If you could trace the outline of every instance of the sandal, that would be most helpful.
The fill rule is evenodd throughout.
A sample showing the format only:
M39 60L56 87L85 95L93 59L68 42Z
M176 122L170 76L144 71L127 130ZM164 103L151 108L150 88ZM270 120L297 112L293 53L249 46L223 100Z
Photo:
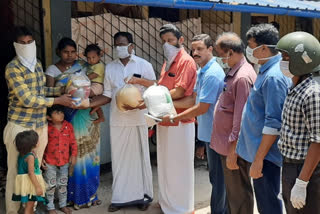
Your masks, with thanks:
M141 204L137 205L137 208L141 211L146 211L148 208L150 204L149 203L147 204Z
M102 201L98 199L99 200L94 201L92 204L92 206L98 206L102 204Z
M121 207L114 206L113 204L110 204L108 208L108 212L115 212L121 209Z

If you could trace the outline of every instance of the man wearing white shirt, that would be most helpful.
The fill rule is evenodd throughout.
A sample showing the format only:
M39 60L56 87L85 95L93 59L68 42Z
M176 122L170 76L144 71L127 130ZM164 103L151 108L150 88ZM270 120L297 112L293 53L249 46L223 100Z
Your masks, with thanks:
M146 121L143 114L148 111L141 109L131 109L128 107L126 112L122 112L117 108L115 98L116 92L125 85L125 79L129 77L133 76L128 83L136 85L142 92L155 81L155 74L151 64L145 60L134 55L134 48L132 35L127 32L119 32L114 35L114 47L117 58L106 66L103 95L97 96L91 101L91 107L103 105L111 102L110 117L110 129L112 162L113 180L111 205L107 211L112 212L116 211L125 206L137 206L142 211L147 209L153 197L152 173L149 154L148 131Z

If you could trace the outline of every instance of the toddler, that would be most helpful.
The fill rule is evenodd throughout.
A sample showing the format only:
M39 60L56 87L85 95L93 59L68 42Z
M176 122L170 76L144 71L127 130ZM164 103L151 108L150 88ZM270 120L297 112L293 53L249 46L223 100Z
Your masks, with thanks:
M18 160L18 173L16 177L15 184L15 190L12 197L12 201L19 201L25 205L24 214L30 214L34 213L34 207L36 201L46 203L45 194L45 183L40 170L39 161L34 151L38 143L38 135L35 131L31 130L29 131L25 131L18 133L15 139L16 146L19 153Z
M48 130L48 144L45 151L42 165L45 171L43 176L48 184L48 189L46 193L48 201L47 208L50 214L56 214L54 203L55 190L58 190L59 207L61 211L67 214L71 213L70 209L66 207L67 205L67 187L69 170L72 173L73 166L76 164L77 150L77 145L72 125L64 119L63 107L58 105L54 105L47 110Z

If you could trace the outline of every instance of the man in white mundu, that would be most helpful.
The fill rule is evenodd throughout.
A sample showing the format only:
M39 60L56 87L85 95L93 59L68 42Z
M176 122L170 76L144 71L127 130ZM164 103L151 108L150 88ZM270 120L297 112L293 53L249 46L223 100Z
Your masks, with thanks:
M158 169L159 191L159 203L164 214L182 214L194 212L194 143L195 133L194 118L183 120L179 122L175 122L171 119L170 123L160 123L157 127L157 147ZM187 109L183 105L179 105L179 99L192 95L194 86L196 81L196 65L193 59L184 49L182 45L184 40L178 28L171 24L166 24L160 28L160 36L163 43L164 54L166 61L163 65L160 78L158 83L168 88L174 103L177 113L180 113Z
M136 85L142 91L154 83L155 78L155 74L151 64L145 60L134 55L132 34L126 32L119 32L114 35L115 54L119 58L106 65L104 87L104 91L103 95L97 96L91 101L91 107L95 107L101 105L111 102L110 119L110 131L111 143L112 165L113 179L111 204L108 211L113 212L118 210L122 207L129 206L136 206L141 210L146 210L153 199L152 173L149 154L148 133L147 125L144 116L145 110L135 109L128 106L123 106L127 111L121 111L117 106L115 97L118 91L126 84L125 80L129 77L133 76L128 83Z

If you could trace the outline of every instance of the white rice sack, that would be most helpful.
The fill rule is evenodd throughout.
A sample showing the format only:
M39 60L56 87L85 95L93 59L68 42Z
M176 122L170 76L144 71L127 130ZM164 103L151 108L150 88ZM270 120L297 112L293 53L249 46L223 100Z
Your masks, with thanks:
M155 117L162 117L166 115L171 114L176 115L176 111L174 107L172 99L169 91L166 87L162 86L152 85L154 86L151 86L144 92L143 97L146 106L148 110L149 114Z

